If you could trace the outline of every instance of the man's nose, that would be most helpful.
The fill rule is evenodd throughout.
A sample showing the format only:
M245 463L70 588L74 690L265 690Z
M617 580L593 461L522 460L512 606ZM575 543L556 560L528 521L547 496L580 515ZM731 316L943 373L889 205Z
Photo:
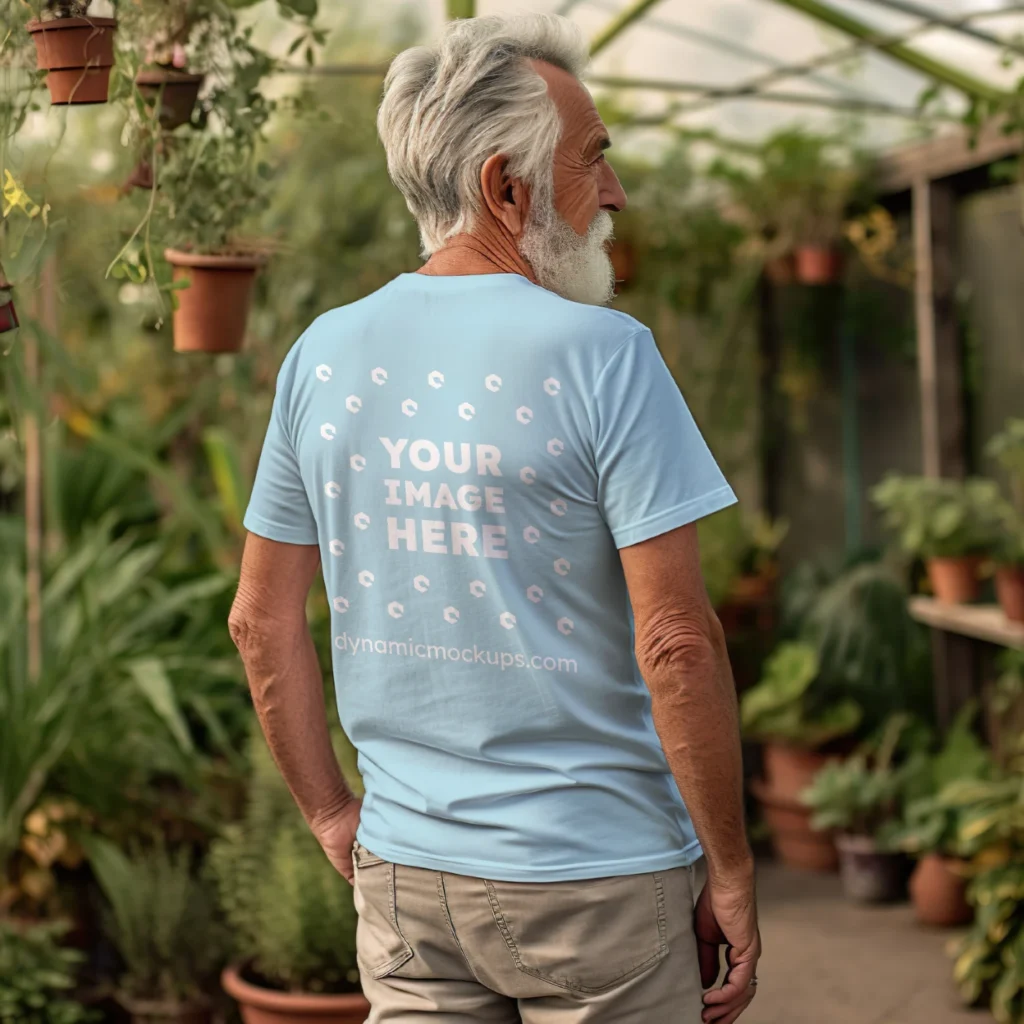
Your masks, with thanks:
M605 161L604 174L600 187L599 196L601 208L610 212L620 212L626 207L627 197L617 176L609 164Z

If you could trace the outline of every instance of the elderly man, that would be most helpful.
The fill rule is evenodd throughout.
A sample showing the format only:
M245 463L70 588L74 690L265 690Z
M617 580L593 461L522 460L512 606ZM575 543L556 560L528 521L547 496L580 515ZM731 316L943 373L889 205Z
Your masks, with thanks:
M286 357L246 522L248 536L232 624L267 741L311 828L340 873L355 884L358 958L373 1022L580 1024L732 1024L754 996L759 950L752 859L744 834L735 696L723 638L701 579L695 521L735 501L645 327L606 307L614 281L605 247L626 197L606 157L609 135L580 79L587 49L571 23L555 17L479 18L448 25L438 46L399 54L387 76L378 124L391 175L419 225L427 261L365 299L319 317ZM346 787L332 752L316 655L304 615L305 597L321 564L333 610L334 676L341 723L357 749L366 795L361 804ZM720 944L728 945L724 985L701 995L718 977ZM709 880L697 897L702 854Z

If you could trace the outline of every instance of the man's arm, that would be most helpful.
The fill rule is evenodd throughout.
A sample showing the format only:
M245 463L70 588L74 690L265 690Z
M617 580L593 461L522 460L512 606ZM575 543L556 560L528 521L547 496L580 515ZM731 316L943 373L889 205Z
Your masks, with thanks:
M272 754L308 824L339 871L352 882L351 849L355 836L360 804L346 784L335 756L328 727L320 667L305 613L306 598L320 564L317 546L280 543L250 533L245 544L239 586L229 619L229 630L243 660L257 715Z
M753 981L760 947L756 918L753 860L744 829L741 755L736 695L722 628L710 604L701 573L696 526L692 524L620 550L634 616L638 665L651 693L653 718L670 768L684 800L707 859L708 884L698 903L695 922L701 945L702 977L707 986L717 974L719 941L729 943L729 971L723 988L706 994L704 1020L732 1024L754 995Z

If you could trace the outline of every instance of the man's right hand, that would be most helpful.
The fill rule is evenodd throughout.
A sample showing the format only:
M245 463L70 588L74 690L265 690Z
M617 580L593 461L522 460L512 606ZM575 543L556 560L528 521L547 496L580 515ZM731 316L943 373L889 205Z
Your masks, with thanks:
M719 971L719 946L726 945L727 969L723 986L705 993L702 1019L707 1024L732 1024L748 1006L756 993L756 970L761 951L761 945L757 922L756 899L753 881L734 884L709 881L699 896L695 909L694 924L696 933L702 986L708 988L716 982Z

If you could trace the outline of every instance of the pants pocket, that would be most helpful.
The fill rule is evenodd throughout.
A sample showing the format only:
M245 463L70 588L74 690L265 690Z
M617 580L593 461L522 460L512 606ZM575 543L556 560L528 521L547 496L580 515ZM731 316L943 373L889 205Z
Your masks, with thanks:
M370 977L378 980L389 975L413 957L413 950L402 934L398 924L394 877L394 865L372 854L357 843L353 851L354 875L354 900L358 918L356 937L357 959L360 970Z
M487 881L486 885L494 919L519 970L567 990L590 994L610 989L653 968L668 952L664 883L659 873L559 883L515 883Z

